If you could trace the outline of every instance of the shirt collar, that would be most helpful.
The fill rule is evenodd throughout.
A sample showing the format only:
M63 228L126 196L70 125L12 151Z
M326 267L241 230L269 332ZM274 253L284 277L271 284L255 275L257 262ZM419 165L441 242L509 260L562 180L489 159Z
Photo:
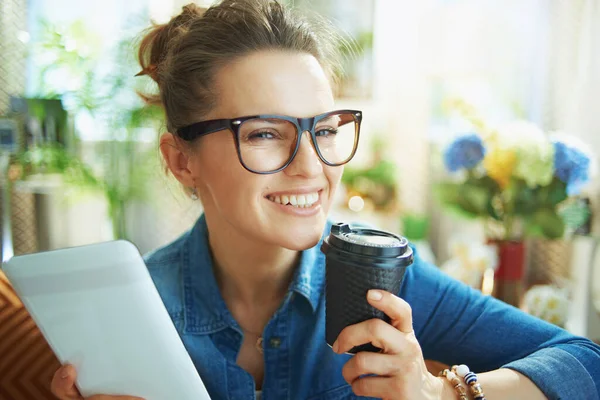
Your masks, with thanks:
M183 249L182 260L182 274L184 313L185 326L183 332L193 334L208 334L216 332L225 328L237 326L222 297L215 279L208 240L208 232L205 218L203 214L189 233ZM324 236L329 233L331 224L328 220L324 234L318 244L313 247L302 252L299 265L290 286L290 290L303 296L311 305L313 312L317 309L324 291L325 271L325 258L320 249Z
M302 252L299 265L295 273L294 277L290 286L290 290L302 295L311 305L313 312L317 310L322 296L324 292L325 276L325 257L320 249L325 235L329 234L331 224L328 220L325 231L318 244L313 247Z

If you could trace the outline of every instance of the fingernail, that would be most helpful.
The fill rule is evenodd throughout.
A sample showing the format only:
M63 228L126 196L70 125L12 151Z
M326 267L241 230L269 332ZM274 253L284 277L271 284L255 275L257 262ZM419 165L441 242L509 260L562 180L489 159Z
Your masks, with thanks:
M382 299L383 296L381 292L377 290L369 290L367 295L368 299L377 301Z
M335 353L338 353L338 341L336 340L333 345L332 348Z
M61 374L61 379L65 379L68 378L69 375L67 371L63 371Z

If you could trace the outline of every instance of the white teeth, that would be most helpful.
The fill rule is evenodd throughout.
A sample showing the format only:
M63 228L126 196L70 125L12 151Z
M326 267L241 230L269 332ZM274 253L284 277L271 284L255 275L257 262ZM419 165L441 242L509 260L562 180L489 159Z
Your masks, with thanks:
M307 194L290 195L270 196L266 196L269 200L279 204L287 205L289 204L295 207L302 208L309 208L313 206L313 204L317 202L319 198L319 193L309 193Z

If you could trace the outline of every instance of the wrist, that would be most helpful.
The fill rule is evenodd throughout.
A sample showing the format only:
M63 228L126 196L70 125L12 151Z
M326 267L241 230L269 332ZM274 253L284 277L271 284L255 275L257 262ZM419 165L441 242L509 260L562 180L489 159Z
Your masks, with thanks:
M448 379L442 376L440 377L436 378L440 380L442 386L441 397L442 400L457 400L460 398L459 397L456 391L452 385L448 380Z

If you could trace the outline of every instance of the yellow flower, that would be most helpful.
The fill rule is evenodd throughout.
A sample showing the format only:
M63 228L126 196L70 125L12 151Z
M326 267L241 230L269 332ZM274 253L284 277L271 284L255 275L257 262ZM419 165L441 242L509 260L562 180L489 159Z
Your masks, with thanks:
M489 176L495 180L499 184L502 189L506 188L510 181L516 162L516 154L514 150L510 149L505 149L498 146L495 146L487 152L483 162L483 164Z

